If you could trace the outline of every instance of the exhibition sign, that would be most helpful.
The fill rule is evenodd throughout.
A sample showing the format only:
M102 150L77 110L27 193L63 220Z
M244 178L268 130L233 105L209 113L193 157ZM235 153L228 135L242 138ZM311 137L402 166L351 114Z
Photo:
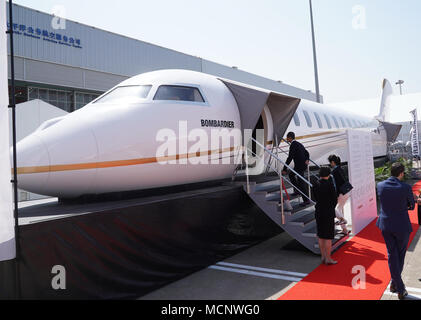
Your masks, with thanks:
M355 130L347 130L348 147L349 157L348 167L349 175L349 179L354 188L351 192L351 202L352 232L356 234L366 227L370 222L377 218L377 205L373 155L371 135L369 131Z
M7 69L8 65L7 58L7 44L6 23L0 23L0 261L9 260L15 258L14 222L13 211L13 203L11 177L11 169L9 145L9 128L8 105L9 101L8 94L8 84ZM6 5L5 0L0 0L0 21L6 21Z

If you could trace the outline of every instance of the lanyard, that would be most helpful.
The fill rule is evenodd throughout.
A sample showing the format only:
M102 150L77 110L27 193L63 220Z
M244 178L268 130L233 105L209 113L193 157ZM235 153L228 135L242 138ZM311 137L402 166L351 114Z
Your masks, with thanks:
M337 188L335 179L333 175L330 175L332 179L335 190L337 193Z

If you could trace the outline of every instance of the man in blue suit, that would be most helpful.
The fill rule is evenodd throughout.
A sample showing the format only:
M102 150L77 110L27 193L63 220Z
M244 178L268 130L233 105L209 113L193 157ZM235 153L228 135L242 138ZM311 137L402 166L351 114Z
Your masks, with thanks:
M390 288L391 292L397 293L400 300L404 299L408 295L401 277L404 265L404 261L412 228L408 213L408 210L413 210L415 207L414 197L411 186L402 182L405 172L405 168L402 163L397 162L392 165L391 173L391 177L385 181L379 183L377 188L381 206L381 210L380 215L377 221L377 225L381 230L387 247L388 255L388 262L392 280Z

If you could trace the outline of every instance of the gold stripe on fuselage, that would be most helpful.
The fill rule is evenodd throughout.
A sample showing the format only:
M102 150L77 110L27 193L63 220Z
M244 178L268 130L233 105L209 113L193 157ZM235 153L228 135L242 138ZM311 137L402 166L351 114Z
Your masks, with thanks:
M200 152L178 155L159 157L143 158L139 159L121 160L115 161L95 162L91 163L69 164L60 165L42 166L22 167L18 167L17 172L19 174L28 174L39 173L56 172L67 171L84 170L102 168L120 167L154 163L175 160L192 158L215 154L221 154L227 152L231 152L235 150L235 147L231 147L229 148Z
M338 133L342 133L342 131L324 131L326 132L322 132L308 135L300 136L296 137L295 140L301 140L310 138L323 136L326 135ZM272 145L273 143L273 141L268 141L267 140L266 145Z
M324 131L326 132L322 132L308 135L300 136L296 137L296 140L301 140L309 138L317 137L325 135L337 133L342 132L340 131Z
M136 159L122 160L88 163L70 164L43 166L20 167L16 170L18 174L31 174L38 173L57 172L68 171L85 170L103 168L120 167L138 165L155 163L160 162L192 158L221 153L230 152L234 151L235 147L231 147L229 148L200 152L178 155L159 157L160 158L155 157ZM342 131L328 131L302 136L296 137L297 140L301 140L314 137L337 133ZM268 141L267 144L272 144L272 141Z

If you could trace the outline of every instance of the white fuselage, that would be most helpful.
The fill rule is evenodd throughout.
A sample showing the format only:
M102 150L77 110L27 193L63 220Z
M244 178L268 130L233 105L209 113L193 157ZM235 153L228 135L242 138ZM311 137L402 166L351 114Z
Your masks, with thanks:
M295 133L298 141L302 143L310 153L311 159L320 165L329 163L327 159L329 155L334 154L339 155L343 162L347 162L349 157L347 143L346 130L352 128L371 132L373 148L373 154L375 158L385 156L387 152L386 135L385 130L375 130L378 126L378 121L368 117L356 115L334 107L330 105L324 105L316 103L310 101L302 100L287 130ZM279 145L283 151L288 152L288 145L284 142ZM306 111L310 121L308 122L304 113ZM280 159L286 159L286 155L282 154ZM296 122L297 117L300 122Z
M215 77L196 72L181 70L164 70L144 74L128 79L83 108L55 121L51 121L18 143L18 180L20 188L35 193L66 198L89 194L96 194L153 188L227 178L232 175L237 165L233 160L242 146L241 122L238 107L234 96L224 83ZM377 127L369 118L356 116L318 104L302 100L297 111L300 126L292 120L287 131L293 131L309 150L312 159L320 163L327 163L327 154L337 153L347 162L346 140L340 136L349 127L362 127L367 130ZM160 99L159 89L164 86L172 86L194 92L196 101L181 101L175 97ZM147 87L147 93L142 99L125 97L117 101L107 99L120 89L135 90L140 86ZM384 134L373 133L374 156L386 155L386 146ZM212 138L216 130L232 137L222 144ZM343 125L339 117L360 122ZM307 111L313 126L307 124L303 111ZM271 137L273 128L268 124L266 136ZM321 119L320 128L313 112L318 112ZM324 114L330 117L331 129L327 124ZM332 116L338 117L339 129L335 124ZM267 117L269 112L265 107Z

